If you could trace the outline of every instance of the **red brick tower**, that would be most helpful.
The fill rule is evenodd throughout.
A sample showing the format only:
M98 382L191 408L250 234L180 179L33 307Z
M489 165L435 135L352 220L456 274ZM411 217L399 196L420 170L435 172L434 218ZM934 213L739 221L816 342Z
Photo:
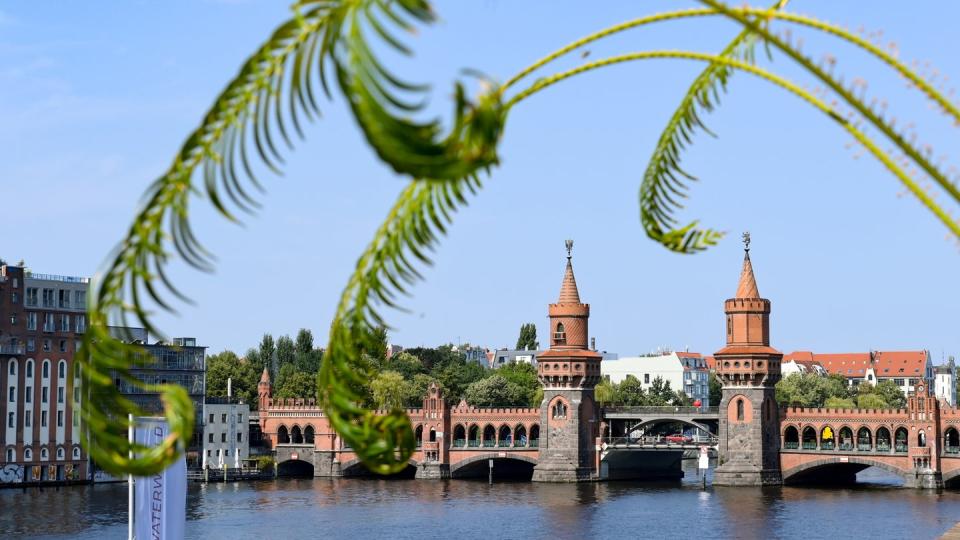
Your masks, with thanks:
M780 378L781 353L770 346L769 329L770 301L760 297L749 254L750 233L744 233L745 257L736 296L725 301L726 323L726 347L715 353L717 372L723 383L722 399L719 408L719 450L720 464L714 476L714 483L718 485L773 485L781 483L779 452L779 409L775 399L775 385Z
M538 377L544 387L544 397L541 407L541 425L547 428L541 435L539 464L534 469L533 481L571 482L591 479L591 467L594 460L597 410L594 398L594 387L599 381L601 355L588 349L588 323L590 306L581 302L571 262L572 240L567 240L568 258L558 302L549 306L550 328L550 349L538 356Z
M268 407L268 403L271 396L271 384L269 372L265 366L258 384L258 402L260 411L266 411Z

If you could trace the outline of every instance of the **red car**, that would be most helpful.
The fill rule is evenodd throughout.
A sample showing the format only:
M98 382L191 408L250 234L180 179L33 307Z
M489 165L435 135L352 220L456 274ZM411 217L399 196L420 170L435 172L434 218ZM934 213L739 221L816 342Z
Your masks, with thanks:
M681 444L692 443L694 438L681 434L675 434L673 435L669 435L665 437L666 442L670 443Z

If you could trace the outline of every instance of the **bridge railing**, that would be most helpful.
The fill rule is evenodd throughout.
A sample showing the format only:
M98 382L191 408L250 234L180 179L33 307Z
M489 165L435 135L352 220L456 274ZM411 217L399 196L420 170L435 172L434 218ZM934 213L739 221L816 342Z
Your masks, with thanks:
M719 407L667 406L608 406L603 408L603 413L623 413L653 415L669 415L673 414L696 415L700 414L707 415L714 415L719 413Z
M701 445L714 446L718 444L718 437L707 437L697 436L680 438L660 435L660 436L628 437L610 437L603 439L608 445L617 446L675 446L680 447L694 445Z

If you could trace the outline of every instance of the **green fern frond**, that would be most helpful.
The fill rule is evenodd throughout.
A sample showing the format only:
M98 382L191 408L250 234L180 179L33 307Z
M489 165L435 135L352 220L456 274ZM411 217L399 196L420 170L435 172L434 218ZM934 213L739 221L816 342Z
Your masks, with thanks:
M452 216L481 186L478 176L472 175L459 180L413 180L401 193L372 242L359 259L356 268L342 296L331 330L330 338L318 379L321 397L332 425L370 470L382 474L395 473L405 468L415 448L410 420L403 410L397 409L382 415L361 406L363 390L373 376L363 356L363 351L375 348L377 341L376 330L386 324L379 310L381 306L397 308L395 297L409 293L409 288L421 277L416 266L432 264L427 252L433 249L452 221Z

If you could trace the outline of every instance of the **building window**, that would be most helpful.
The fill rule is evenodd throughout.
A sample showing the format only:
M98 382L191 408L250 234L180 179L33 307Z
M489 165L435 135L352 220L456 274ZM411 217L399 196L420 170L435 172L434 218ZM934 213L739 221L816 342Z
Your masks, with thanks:
M744 419L744 403L743 399L739 399L737 402L737 421L743 421Z
M42 292L42 306L45 307L50 307L50 308L54 307L54 290L50 289L44 288Z
M75 319L75 330L77 333L81 333L85 332L85 315L77 315Z
M34 352L36 348L35 342L35 338L29 338L25 341L27 341L27 351L30 352Z
M221 442L226 442L226 433L221 433Z
M64 412L61 410L62 411L57 411L57 427L63 427L63 416Z
M32 386L26 386L25 389L25 403L31 403L32 401Z
M62 387L58 387L58 398L57 402L62 404L63 402L64 404L64 387L60 386Z
M226 415L225 413L221 415L221 423L227 424L227 413Z
M6 454L7 463L8 462L13 462L15 459L15 451L12 449L7 449Z
M66 365L65 361L61 360L58 365L58 377L61 378L65 378Z
M49 361L44 360L42 367L42 378L49 378Z
M553 418L564 419L567 415L567 406L563 401L559 401L554 404L552 414L553 412Z
M51 352L51 340L49 339L44 339L43 341L42 350L45 352Z
M14 386L10 386L9 389L9 402L11 402L12 403L16 401L16 389Z
M79 417L79 411L75 410L74 409L72 416L73 420L73 426L77 428L80 424Z
M213 443L214 441L214 435L213 433L209 433L208 436L208 441L209 443Z
M9 375L11 375L12 376L16 374L16 361L12 359L9 363Z
M42 460L46 460L48 457L48 451L46 448L42 448L41 451L41 458Z
M63 339L62 339L60 340L59 341L59 351L62 352L67 352L67 341Z
M215 414L211 413L209 415L209 423L212 424L214 423Z
M38 302L38 289L34 287L26 287L25 305L30 306L37 306Z
M13 412L9 412L8 415L8 427L11 428L15 427L15 413Z
M61 315L61 319L60 330L63 332L69 332L71 328L70 323L70 315Z
M11 300L12 304L18 304L19 302L19 296L17 292L13 292L11 296Z
M237 415L238 423L242 423L243 421L243 415L241 414L239 414Z
M648 374L644 374L644 384L649 384L650 382L650 375Z
M237 443L242 442L242 433L237 432Z
M79 403L80 401L80 390L79 386L75 386L74 389L74 402Z
M26 448L24 451L24 461L28 461L32 459L32 452L30 448Z
M25 413L25 419L24 424L26 428L28 428L32 427L32 411L30 410L26 410Z
M79 290L74 292L75 296L75 300L74 305L77 308L84 308L86 304L86 291Z
M62 289L58 291L59 307L62 308L70 308L70 291Z
M10 319L10 324L12 325L16 325L17 323L17 321L16 314L11 314Z
M37 312L27 312L26 316L27 318L27 330L35 331L37 328Z
M55 331L55 327L54 314L50 313L44 313L44 320L43 331L47 332L51 332Z
M73 458L76 459L80 459L80 457L81 451L79 447L74 447L73 452Z
M63 448L58 448L57 453L57 458L58 460L62 460L64 457L64 452Z
M49 388L45 386L43 387L42 388L42 396L41 403L46 404L48 401L48 396Z

